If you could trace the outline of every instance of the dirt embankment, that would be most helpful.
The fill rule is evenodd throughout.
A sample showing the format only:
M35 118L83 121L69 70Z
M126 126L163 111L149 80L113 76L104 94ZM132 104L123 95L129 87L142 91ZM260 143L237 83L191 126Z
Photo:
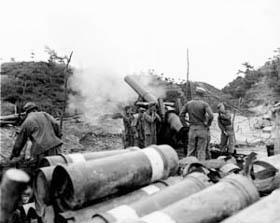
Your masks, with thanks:
M269 88L269 82L268 77L264 76L266 77L261 78L260 81L253 85L247 92L245 96L244 103L245 105L246 103L249 108L251 107L252 108L263 106L264 108L270 104L274 104L275 102L280 100L280 94L276 93L270 86ZM260 112L264 112L262 111L257 111Z
M62 149L64 153L78 153L89 152L105 150L118 149L122 149L123 147L121 134L122 130L122 122L120 119L116 120L113 120L107 117L102 119L103 123L99 125L93 125L86 123L80 118L69 119L64 121L63 136L63 141L64 143ZM16 132L20 127L6 126L0 128L1 140L0 139L1 152L1 156L0 160L4 159L10 155L16 136ZM27 158L31 155L27 150L25 155Z

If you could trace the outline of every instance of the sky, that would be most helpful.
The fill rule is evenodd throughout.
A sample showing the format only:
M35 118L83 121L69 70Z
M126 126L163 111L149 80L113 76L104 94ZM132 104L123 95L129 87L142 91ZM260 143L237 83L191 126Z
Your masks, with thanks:
M60 55L68 55L74 51L71 64L77 68L86 70L93 68L92 75L102 75L102 70L108 76L108 72L120 78L128 74L141 72L153 69L160 74L177 79L186 79L187 65L187 49L189 49L190 71L190 79L194 81L203 81L221 88L234 79L238 70L242 68L242 63L249 62L256 68L262 66L268 58L273 56L273 51L280 46L280 0L175 0L171 1L163 0L99 0L81 0L77 1L69 0L52 0L44 1L40 0L10 1L2 0L0 18L1 31L0 38L0 56L1 62L7 62L12 57L19 61L30 61L30 53L34 51L36 60L44 60L48 57L44 50L45 46L52 48ZM98 74L93 71L98 70ZM85 76L90 79L90 75Z

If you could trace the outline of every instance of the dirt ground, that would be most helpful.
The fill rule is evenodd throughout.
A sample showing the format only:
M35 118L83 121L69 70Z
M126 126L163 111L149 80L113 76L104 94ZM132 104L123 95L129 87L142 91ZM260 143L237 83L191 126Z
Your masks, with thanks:
M64 143L62 149L64 153L71 153L107 150L118 149L123 149L122 138L122 133L123 127L121 119L112 119L108 116L101 117L97 124L90 124L85 121L81 115L75 118L70 118L64 121L63 134L63 139ZM238 151L240 153L248 154L249 152L254 151L262 155L266 155L265 144L272 140L272 136L270 132L265 132L258 127L261 125L266 125L270 127L271 123L263 120L262 116L256 117L252 117L236 116L235 121L235 125L236 141L239 146ZM4 159L10 155L15 138L17 127L7 126L0 128L1 138L0 142L1 148L1 156L0 161ZM211 127L211 140L212 144L219 144L220 138L220 131L217 124L217 113ZM30 155L28 151L24 154L28 158Z
M107 117L103 119L102 125L92 125L84 122L81 117L65 120L63 124L63 141L64 143L62 147L63 152L67 154L68 153L96 151L118 149L122 149L123 147L121 134L122 130L122 120L113 120ZM0 128L1 140L0 139L1 152L1 156L0 161L1 161L10 155L16 136L16 132L20 127L6 126ZM28 158L31 154L27 151L24 155Z

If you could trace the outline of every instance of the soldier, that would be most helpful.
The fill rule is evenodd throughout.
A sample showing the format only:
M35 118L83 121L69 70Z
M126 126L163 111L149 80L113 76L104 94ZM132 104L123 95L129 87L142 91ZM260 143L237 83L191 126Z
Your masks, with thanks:
M19 133L17 137L10 157L11 161L15 157L19 156L21 151L24 147L29 138L32 143L31 150L31 154L32 158L36 160L39 163L41 159L47 156L58 155L61 151L62 142L61 140L62 134L58 123L53 116L45 112L40 112L36 104L32 102L27 102L23 108L26 113L26 118L22 124Z
M273 126L271 134L270 140L268 140L266 144L268 156L271 156L276 154L280 154L280 102L276 101L273 106L271 110L269 112L269 116L273 122L272 126Z
M139 146L139 137L137 125L138 123L138 116L140 115L136 114L133 114L132 112L131 128L132 138L132 142L131 146Z
M145 141L144 124L144 114L143 116L145 109L141 107L139 107L138 110L137 126L138 138L138 147L140 148L144 148L145 146Z
M221 131L221 138L220 145L220 149L222 152L226 152L230 154L232 154L234 153L234 149L235 143L234 141L235 139L233 127L231 119L231 115L225 110L225 107L223 103L219 103L217 106L218 112L218 125Z
M34 222L31 220L31 216L29 214L28 216L28 211L26 211L24 207L25 205L27 206L32 204L33 198L33 192L31 186L32 185L28 185L21 195L21 197L16 205L15 210L12 214L11 219L9 222L14 223L27 223ZM33 220L33 217L36 218L36 216L32 216L32 218ZM37 220L36 222L38 222ZM35 223L35 220L34 221Z
M124 129L123 138L124 136L124 148L125 148L129 147L134 146L134 141L132 127L133 115L131 106L126 106L124 109L123 119Z
M157 144L157 125L156 121L161 122L161 118L160 117L156 112L156 106L153 102L153 104L149 104L149 106L148 110L144 112L143 117L144 121L144 125L145 143L144 142L145 146L146 147L152 144Z
M206 154L208 145L209 137L209 129L213 119L213 113L208 103L199 99L198 96L204 97L204 93L203 89L197 88L196 91L196 95L194 99L186 103L183 107L181 111L179 116L183 123L185 121L185 117L188 112L190 129L189 130L188 151L187 156L196 156L200 160L206 160Z

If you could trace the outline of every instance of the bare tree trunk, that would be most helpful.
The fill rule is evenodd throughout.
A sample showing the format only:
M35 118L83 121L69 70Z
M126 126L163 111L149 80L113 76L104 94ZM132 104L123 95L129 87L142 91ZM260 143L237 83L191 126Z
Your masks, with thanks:
M280 154L280 107L278 111L277 109L275 116L276 114L275 121L275 130L274 128L275 135L274 150L274 154L277 155L275 154Z
M60 126L61 130L63 126L63 120L65 113L67 103L67 99L68 89L67 90L68 80L67 71L72 57L73 51L72 51L67 61L67 63L65 67L63 73L64 71L64 102L62 111L60 119Z
M235 132L235 127L234 123L236 115L236 112L238 111L234 110L234 112L232 120L232 127L234 132ZM242 99L240 96L238 104L238 110L242 109L241 108L241 103ZM234 133L234 144L236 145L236 137Z
M189 59L189 49L187 49L187 74L186 89L186 100L188 101L192 100L192 93L191 84L189 80L189 66L190 68Z

